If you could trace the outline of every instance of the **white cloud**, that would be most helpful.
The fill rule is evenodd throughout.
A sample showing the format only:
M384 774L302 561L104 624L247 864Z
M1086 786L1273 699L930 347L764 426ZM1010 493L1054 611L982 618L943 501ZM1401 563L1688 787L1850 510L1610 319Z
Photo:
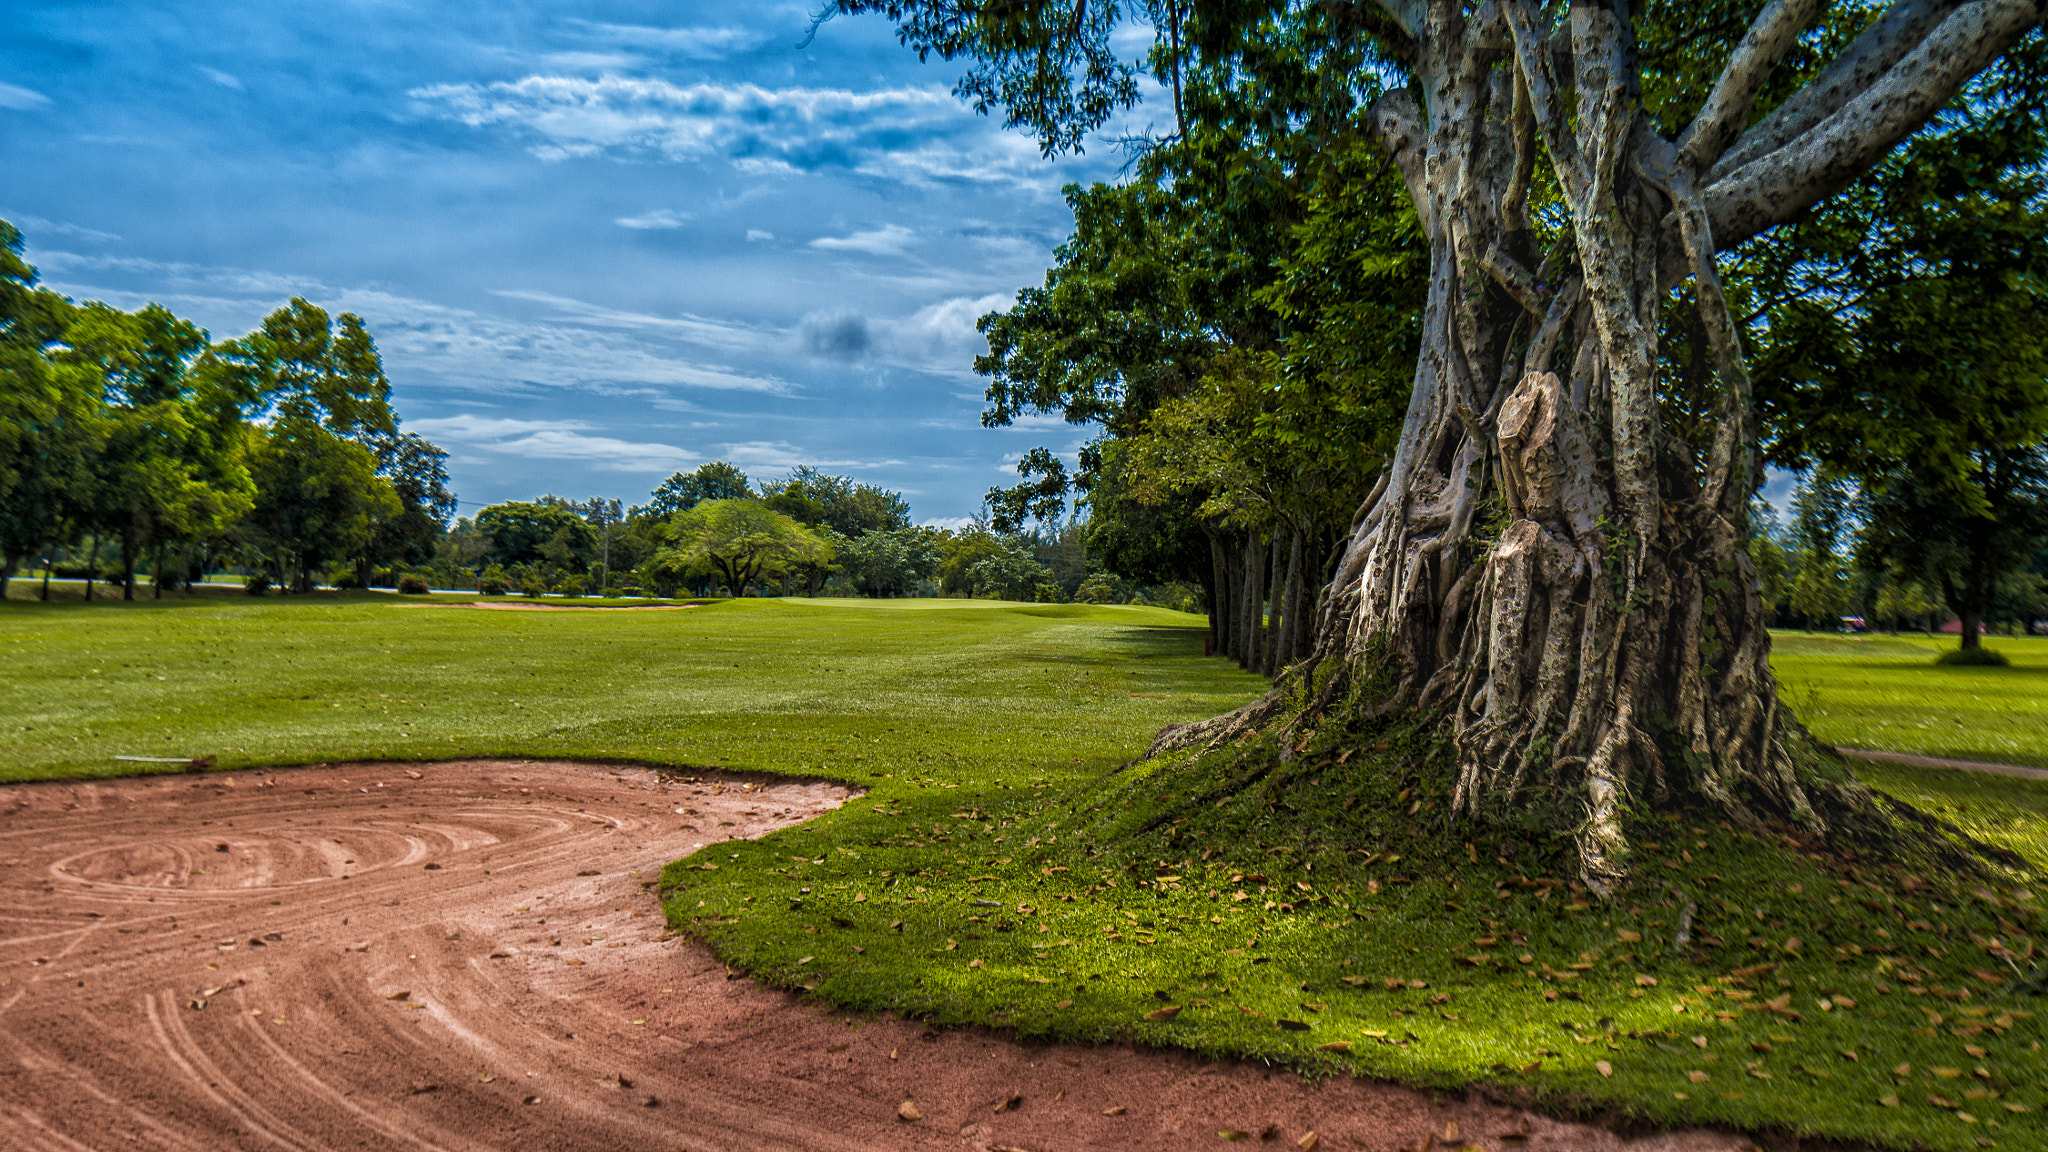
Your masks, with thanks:
M917 235L910 229L894 224L887 224L881 228L852 234L845 237L821 237L810 241L810 247L831 251L850 251L876 255L902 255Z
M753 47L763 41L765 33L759 30L724 27L698 27L672 28L604 23L578 19L570 22L581 27L594 38L643 50L664 52L699 60L716 60L736 51Z
M700 458L676 446L659 443L637 443L604 436L585 435L592 427L580 421L541 421L483 417L465 413L453 417L412 420L407 428L458 449L519 458L589 461L601 471L660 473L694 465Z
M748 242L771 241L775 238L773 232L757 229L748 229L745 238Z
M788 471L805 464L822 468L867 469L902 466L901 460L821 459L806 449L786 441L747 441L726 443L719 446L718 457L728 461L757 476Z
M632 229L647 230L668 230L680 228L685 222L693 218L690 213L679 213L672 209L660 208L632 217L622 217L615 220L616 225Z
M900 365L934 371L970 372L974 357L988 354L987 339L975 328L981 316L1013 303L1011 295L999 293L978 297L957 297L924 307L907 318L884 326L884 338L891 359Z
M685 86L650 78L535 75L514 81L434 85L410 90L421 111L477 127L502 126L527 139L530 152L545 160L647 154L680 161L722 157L744 171L763 175L833 168L908 182L1003 182L1040 187L1060 178L1022 135L1005 132L969 111L942 87L903 87L864 92L818 88L769 89L753 84L699 83Z
M602 327L626 329L645 328L669 331L695 344L731 351L754 351L768 345L774 337L768 330L686 314L672 317L613 309L566 297L528 290L497 290L493 295L548 305L555 310L559 319Z
M119 235L70 223L52 221L33 214L13 212L0 207L0 219L8 220L22 230L31 242L43 235L64 235L97 242L117 241L123 239Z
M974 526L975 522L972 517L962 516L955 517L938 517L928 518L920 523L921 527L942 529L955 532L959 532Z
M239 91L244 90L245 85L239 78L229 73L216 69L204 66L198 66L198 71L220 86Z
M38 92L26 88L0 82L0 108L23 110L41 109L50 106L52 102L50 98Z

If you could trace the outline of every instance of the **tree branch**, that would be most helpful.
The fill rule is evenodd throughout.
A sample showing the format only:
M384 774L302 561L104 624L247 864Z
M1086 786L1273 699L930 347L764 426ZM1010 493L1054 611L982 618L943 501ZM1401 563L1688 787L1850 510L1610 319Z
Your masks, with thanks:
M1583 191L1586 181L1576 142L1567 124L1557 96L1557 81L1553 70L1549 39L1535 24L1535 6L1516 1L1508 6L1507 16L1522 79L1528 90L1531 110L1568 196L1575 198Z
M1956 0L1897 0L1817 77L1745 133L1711 168L1702 184L1709 187L1734 170L1777 149L1809 130L1880 78L1912 49L1956 7Z
M2044 0L1973 0L1958 9L1877 81L1794 141L1734 171L1704 190L1717 245L1727 248L1788 219L1852 182L1953 98L1967 80L2007 50L2043 20Z
M1421 145L1425 131L1424 123L1412 95L1405 89L1394 89L1376 99L1368 108L1367 121L1391 159L1399 168L1420 217L1427 226L1432 217Z
M1705 168L1735 140L1756 97L1775 66L1819 10L1822 0L1773 0L1756 19L1727 62L1704 106L1678 138L1680 163L1694 172Z

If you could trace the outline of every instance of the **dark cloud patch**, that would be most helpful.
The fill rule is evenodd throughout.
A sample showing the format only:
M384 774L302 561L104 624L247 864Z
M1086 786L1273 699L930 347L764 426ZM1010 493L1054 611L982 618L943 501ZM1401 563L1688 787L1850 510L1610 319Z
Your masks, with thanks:
M812 355L843 359L856 359L868 352L874 343L867 320L857 311L843 308L807 315L798 328L803 348Z

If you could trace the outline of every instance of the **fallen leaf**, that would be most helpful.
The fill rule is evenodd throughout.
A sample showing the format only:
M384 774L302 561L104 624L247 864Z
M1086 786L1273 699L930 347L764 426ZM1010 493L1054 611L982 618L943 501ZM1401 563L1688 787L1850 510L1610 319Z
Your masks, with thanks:
M916 1121L922 1119L922 1114L912 1101L906 1099L898 1106L897 1113L900 1120L907 1121Z
M1113 1106L1102 1110L1102 1114L1106 1116L1121 1116L1126 1114L1127 1110L1124 1106Z
M1347 1052L1351 1050L1352 1046L1350 1042L1339 1041L1319 1045L1317 1049L1338 1052Z
M1182 1008L1178 1005L1161 1008L1144 1014L1144 1019L1151 1021L1162 1021L1171 1020L1179 1014Z
M1054 1006L1057 1009L1066 1009L1072 1005L1073 1001L1069 999L1056 1002Z
M1294 1031L1308 1031L1311 1027L1308 1023L1286 1019L1279 1019L1275 1022L1281 1030Z
M1640 942L1642 938L1641 934L1631 930L1624 929L1616 931L1618 939L1624 942Z
M410 1094L417 1095L432 1092L438 1089L438 1084L426 1081L413 1081L410 1087Z
M1316 1152L1320 1147L1320 1139L1317 1133L1313 1129L1302 1136L1297 1142L1297 1146L1305 1152Z
M1635 983L1640 987L1654 987L1658 985L1658 981L1655 977L1647 975L1638 975L1635 979Z
M1243 1140L1249 1137L1250 1133L1241 1130L1226 1129L1217 1131L1220 1139L1233 1142Z
M410 990L403 990L385 996L387 1000L396 1001L407 1001L410 997Z
M1694 1070L1687 1073L1688 1079L1694 1083L1704 1083L1710 1079L1709 1073L1699 1070Z
M992 1111L998 1114L1016 1109L1021 1106L1023 1098L1021 1094L1014 1093L995 1103Z
M893 1061L897 1060L899 1056L899 1049L894 1047L893 1046L889 1055L889 1059Z
M1447 1142L1454 1142L1458 1140L1461 1134L1460 1129L1455 1120L1447 1122L1443 1136L1443 1140Z
M1594 1067L1604 1079L1612 1076L1613 1072L1610 1062L1604 1061L1596 1061Z
M1889 1108L1898 1108L1900 1103L1899 1098L1896 1094L1888 1094L1877 1099L1877 1101L1881 1106Z

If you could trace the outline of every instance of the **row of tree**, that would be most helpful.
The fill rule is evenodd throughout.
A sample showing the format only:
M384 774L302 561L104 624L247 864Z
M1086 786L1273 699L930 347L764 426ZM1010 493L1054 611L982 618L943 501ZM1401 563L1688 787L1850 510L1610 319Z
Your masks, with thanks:
M1145 589L1089 568L1080 524L1038 525L1026 531L998 531L981 522L958 531L912 524L902 494L804 466L779 479L755 484L736 466L716 460L662 482L645 503L623 508L617 499L566 500L553 496L489 506L451 526L434 562L419 567L418 574L442 587L475 587L490 592L672 594L684 588L705 594L862 595L872 597L927 595L1054 601L1128 602L1148 599L1188 611L1200 607L1196 590L1185 587Z
M214 343L205 331L156 304L128 313L99 302L78 303L37 285L19 230L0 220L0 593L23 560L42 557L46 580L60 554L92 582L109 556L124 598L135 597L138 571L146 566L160 592L228 562L251 566L281 587L306 590L341 564L360 582L379 565L431 558L456 503L446 488L445 453L416 435L401 431L375 344L360 318L294 299L242 338Z

